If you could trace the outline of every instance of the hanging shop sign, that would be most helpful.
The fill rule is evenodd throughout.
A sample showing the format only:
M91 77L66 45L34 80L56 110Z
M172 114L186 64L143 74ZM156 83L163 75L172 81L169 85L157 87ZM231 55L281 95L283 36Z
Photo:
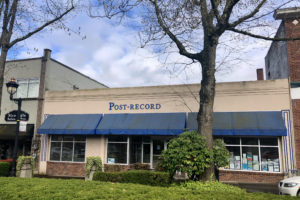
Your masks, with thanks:
M117 104L113 102L109 102L109 108L110 112L112 110L157 110L161 109L161 104L157 103L156 104L152 103L148 104Z
M17 121L17 113L18 111L16 110L14 110L10 112L5 115L5 121L9 122L13 122ZM28 121L29 119L29 114L23 111L20 111L20 120L23 121Z

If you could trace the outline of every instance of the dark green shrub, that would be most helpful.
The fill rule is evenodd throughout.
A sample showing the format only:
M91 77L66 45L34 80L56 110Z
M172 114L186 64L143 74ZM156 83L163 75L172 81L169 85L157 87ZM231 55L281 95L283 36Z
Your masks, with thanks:
M161 156L162 160L162 165L165 170L169 172L172 177L173 177L176 171L186 172L191 180L198 180L201 174L204 172L205 168L209 167L211 162L213 161L212 151L208 150L206 146L206 142L205 138L195 131L190 132L185 132L177 137L171 140L168 144L168 149L163 151Z
M138 170L150 170L150 165L149 164L135 163L131 165L131 169Z
M93 180L97 180L107 182L122 182L122 176L120 175L124 172L95 172L93 176Z
M9 175L10 163L8 162L0 162L0 176L8 176Z
M221 139L216 139L215 142L213 149L213 157L214 163L217 168L221 167L225 167L229 162L229 152L226 147L224 143Z
M110 182L131 183L142 184L146 185L159 186L167 186L169 185L171 181L170 176L168 173L163 172L159 172L140 170L131 170L133 171L123 172L96 172L93 177L93 180L100 181Z

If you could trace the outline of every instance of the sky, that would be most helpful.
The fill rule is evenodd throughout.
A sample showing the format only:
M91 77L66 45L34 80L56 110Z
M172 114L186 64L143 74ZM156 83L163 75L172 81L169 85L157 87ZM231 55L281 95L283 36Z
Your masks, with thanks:
M35 57L41 57L45 48L51 49L53 58L98 81L110 87L129 87L179 84L200 83L201 79L201 73L200 66L196 64L186 66L184 70L171 63L186 62L185 58L176 53L170 54L168 64L162 63L155 49L149 47L141 48L137 32L133 27L115 23L107 19L93 19L89 17L84 13L80 13L75 16L68 19L68 23L74 30L78 31L80 26L80 35L71 33L61 30L45 31L26 40L15 53L11 54L10 59L23 59ZM237 40L230 44L240 48L232 53L231 61L222 65L216 74L217 82L250 81L256 80L256 68L264 68L264 58L270 46L270 41L247 39L242 41ZM218 61L221 62L226 55L226 51L221 47L218 51ZM226 33L221 39L221 43L226 41L232 36ZM274 34L276 31L278 22L274 28Z

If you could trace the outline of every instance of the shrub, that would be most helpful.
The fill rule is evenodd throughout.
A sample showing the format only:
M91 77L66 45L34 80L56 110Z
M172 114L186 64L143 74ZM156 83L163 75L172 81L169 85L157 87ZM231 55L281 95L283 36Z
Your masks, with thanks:
M9 175L10 163L8 162L0 162L0 176L8 176Z
M195 131L185 132L174 139L170 140L167 150L164 150L161 156L162 160L162 165L165 170L169 172L172 177L173 177L176 171L186 172L190 179L194 180L199 179L200 175L204 172L205 168L209 167L211 162L213 161L213 157L211 151L207 149L206 144L205 138Z
M110 182L131 183L142 184L146 185L159 186L167 186L169 185L171 181L170 176L168 173L162 172L157 172L141 170L131 170L133 171L123 172L96 172L94 175L93 180L99 181Z
M102 171L102 162L100 157L96 157L90 156L92 157L87 157L86 165L85 167L86 171L85 171L86 173L87 178L90 174L92 167L94 166L96 167L96 171Z
M138 170L150 170L150 165L149 164L135 163L131 165L131 169Z
M221 167L225 167L229 162L229 152L226 147L224 143L221 139L216 139L215 142L213 149L213 159L214 163L217 168Z

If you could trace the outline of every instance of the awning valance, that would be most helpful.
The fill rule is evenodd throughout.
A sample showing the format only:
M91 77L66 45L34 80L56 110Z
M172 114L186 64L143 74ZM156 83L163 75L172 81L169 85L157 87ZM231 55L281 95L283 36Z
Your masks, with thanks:
M95 134L95 132L96 128L100 121L103 115L99 114L63 114L61 115L49 115L41 126L38 130L39 135L40 134L81 134L88 135Z
M116 134L121 135L119 134L134 135L177 135L183 133L185 128L186 113L137 113L135 114L105 114L103 117L96 130L96 134Z
M241 136L245 135L250 136L286 136L287 132L282 115L281 111L264 111L260 112L214 112L213 117L213 135L237 135ZM197 123L196 119L197 117L197 113L188 113L187 128L189 130L197 130Z

